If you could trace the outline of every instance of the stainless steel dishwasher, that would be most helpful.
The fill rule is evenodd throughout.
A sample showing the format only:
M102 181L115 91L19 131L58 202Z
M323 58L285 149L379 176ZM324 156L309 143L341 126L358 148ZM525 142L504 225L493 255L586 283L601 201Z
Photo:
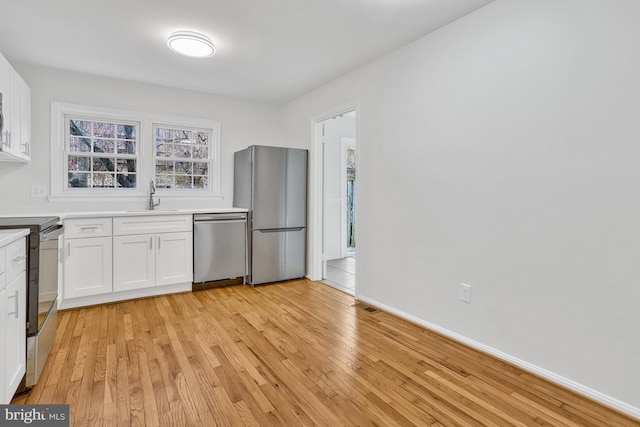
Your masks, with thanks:
M201 283L229 279L242 278L244 283L247 273L247 212L223 213L194 214L194 283Z

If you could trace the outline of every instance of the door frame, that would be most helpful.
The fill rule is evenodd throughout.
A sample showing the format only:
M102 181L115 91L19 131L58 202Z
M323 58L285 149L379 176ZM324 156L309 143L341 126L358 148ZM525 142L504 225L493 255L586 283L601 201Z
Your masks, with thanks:
M354 102L337 107L311 118L312 154L310 161L310 188L311 192L310 203L310 218L309 249L310 253L309 260L309 275L310 280L318 281L322 280L326 261L324 257L324 162L322 125L324 121L348 112L356 111L356 142L359 138L359 121L360 109L358 103ZM357 279L356 275L356 297L357 295ZM355 230L357 237L358 229Z

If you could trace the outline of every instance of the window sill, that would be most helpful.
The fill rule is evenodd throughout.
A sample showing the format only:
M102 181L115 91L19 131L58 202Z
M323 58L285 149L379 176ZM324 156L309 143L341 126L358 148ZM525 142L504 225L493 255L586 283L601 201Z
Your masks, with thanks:
M47 197L48 202L105 202L103 201L114 202L149 201L149 195L121 195L91 195L84 193L86 194L70 195L52 195ZM203 195L166 193L154 193L154 199L174 199L200 201L203 200L222 200L226 197L214 194L208 195Z

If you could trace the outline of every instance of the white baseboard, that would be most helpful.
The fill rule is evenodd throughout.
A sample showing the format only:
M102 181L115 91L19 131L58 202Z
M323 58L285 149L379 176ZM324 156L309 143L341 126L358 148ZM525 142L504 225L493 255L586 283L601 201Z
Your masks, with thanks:
M369 298L358 296L358 299L409 321L439 333L461 343L489 354L539 376L599 402L635 417L640 418L640 409L561 376L503 352L426 321Z
M75 298L64 299L58 302L58 309L68 309L108 303L167 294L192 291L192 282L178 284L143 288L134 290L115 292L95 295Z

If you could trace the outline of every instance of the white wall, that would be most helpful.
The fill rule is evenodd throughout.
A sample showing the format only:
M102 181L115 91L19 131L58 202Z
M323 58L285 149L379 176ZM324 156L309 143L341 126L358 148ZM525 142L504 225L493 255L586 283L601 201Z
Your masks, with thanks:
M314 141L310 121L343 105L358 105L358 297L448 332L640 417L640 89L639 2L635 0L498 0L488 6L361 69L340 78L286 105L286 127L290 141ZM471 305L458 300L458 288L461 281L473 285ZM311 224L317 224L317 182L311 181ZM312 172L317 168L317 152L311 152ZM310 258L318 235L311 234Z
M74 211L145 209L148 202L144 197L132 202L94 202L48 202L44 199L31 199L30 194L31 184L50 185L50 106L53 101L181 116L220 121L221 188L224 200L173 200L162 197L162 208L232 207L233 185L233 153L250 145L283 145L281 112L279 107L152 85L69 72L36 66L14 63L15 68L31 88L32 136L32 155L30 164L0 163L0 215L51 213Z

